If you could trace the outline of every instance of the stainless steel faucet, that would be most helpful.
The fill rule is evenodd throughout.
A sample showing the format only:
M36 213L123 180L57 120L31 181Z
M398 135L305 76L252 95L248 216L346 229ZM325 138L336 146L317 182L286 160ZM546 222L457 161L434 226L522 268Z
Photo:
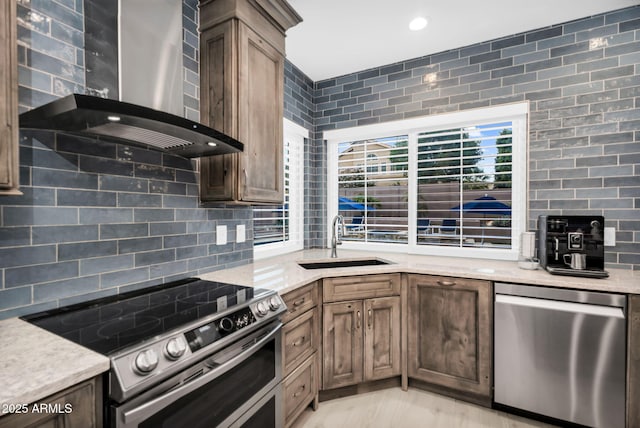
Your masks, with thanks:
M337 251L336 249L337 245L341 245L340 237L345 234L345 228L344 219L342 215L338 214L333 218L332 227L331 253L331 258L337 258ZM336 226L338 223L341 227L341 229L336 235Z

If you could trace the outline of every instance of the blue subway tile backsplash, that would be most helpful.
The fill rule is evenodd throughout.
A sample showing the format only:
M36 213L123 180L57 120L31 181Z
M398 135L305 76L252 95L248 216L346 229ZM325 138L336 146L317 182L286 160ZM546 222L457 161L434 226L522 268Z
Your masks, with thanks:
M3 197L0 201L0 319L34 312L150 286L252 261L252 240L239 244L229 237L229 243L223 247L215 246L215 227L220 222L235 230L235 224L245 224L248 236L252 236L251 208L224 206L205 208L200 206L198 196L198 162L151 150L123 145L116 142L48 131L22 130L20 134L21 196ZM19 105L22 112L73 92L117 98L117 30L110 23L117 15L117 0L10 0L18 2L19 56L20 60ZM198 10L196 0L184 0L183 7L185 117L199 121ZM311 97L298 102L311 104Z
M640 269L639 168L640 112L640 5L510 36L315 82L289 61L285 61L284 117L311 131L304 151L305 199L304 225L305 249L325 246L326 186L326 151L322 131L526 100L530 101L529 160L529 228L534 228L537 214L590 212L604 215L608 225L616 227L618 245L607 251L607 267ZM198 200L198 162L150 150L121 145L116 142L43 131L22 131L20 136L21 186L24 195L0 198L0 319L151 286L168 281L250 262L253 257L252 208L221 205L202 207ZM114 16L116 0L10 0L18 2L19 109L23 112L74 91L117 98L117 35L106 22ZM183 0L183 63L184 115L190 119L199 121L198 0ZM228 244L216 245L216 225L227 225ZM246 225L248 242L235 243L236 224Z
M370 69L313 83L314 108L312 112L314 132L312 153L320 163L325 159L322 131L527 100L530 104L529 127L529 228L534 229L538 214L603 214L608 225L616 228L617 246L607 249L607 268L640 269L640 221L638 215L640 136L640 67L640 35L639 29L640 5L574 21L436 54ZM316 220L305 229L311 246L321 246L326 240L323 213L325 166L322 162L309 178L320 180L307 186L318 191L313 197ZM356 103L338 104L353 97L355 86L362 92ZM415 79L426 75L430 77L424 81Z

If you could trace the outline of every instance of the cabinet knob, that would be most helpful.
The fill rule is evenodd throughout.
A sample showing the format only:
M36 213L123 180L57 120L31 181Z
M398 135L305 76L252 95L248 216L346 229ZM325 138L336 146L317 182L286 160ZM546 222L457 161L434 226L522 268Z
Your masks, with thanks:
M301 385L293 395L294 398L300 396L304 391L306 389L306 385Z
M301 337L292 343L292 346L296 347L301 345L305 343L307 337L303 336Z

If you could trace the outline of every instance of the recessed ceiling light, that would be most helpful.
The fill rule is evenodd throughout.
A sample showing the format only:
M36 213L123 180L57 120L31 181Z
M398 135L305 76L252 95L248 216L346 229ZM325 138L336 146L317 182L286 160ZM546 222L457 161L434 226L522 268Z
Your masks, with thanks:
M409 26L410 30L414 31L418 31L424 29L427 25L428 22L426 18L422 17L415 17L409 24Z
M212 147L216 147L217 145L218 144L212 141L208 141L210 142L207 142L207 145Z
M120 121L122 119L118 116L114 115L109 115L107 118L109 121L116 122Z

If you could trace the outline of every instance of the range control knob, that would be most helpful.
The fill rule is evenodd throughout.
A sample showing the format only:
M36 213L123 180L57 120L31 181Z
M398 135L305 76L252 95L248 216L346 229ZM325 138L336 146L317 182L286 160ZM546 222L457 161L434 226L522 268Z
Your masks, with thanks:
M272 311L276 311L281 305L280 299L276 296L273 296L269 298L269 306L271 310Z
M261 317L265 316L268 312L269 311L269 307L266 301L262 301L258 302L256 306L256 311L258 316Z
M186 351L187 345L185 341L181 336L178 336L173 338L168 341L165 347L165 352L167 357L172 360L176 360L180 358Z
M219 321L219 325L218 326L220 331L224 333L229 333L233 331L235 326L235 324L232 319L228 318L229 317L224 317Z
M145 375L152 371L157 367L158 363L158 356L156 352L152 349L142 350L136 357L134 362L135 368L139 374Z

